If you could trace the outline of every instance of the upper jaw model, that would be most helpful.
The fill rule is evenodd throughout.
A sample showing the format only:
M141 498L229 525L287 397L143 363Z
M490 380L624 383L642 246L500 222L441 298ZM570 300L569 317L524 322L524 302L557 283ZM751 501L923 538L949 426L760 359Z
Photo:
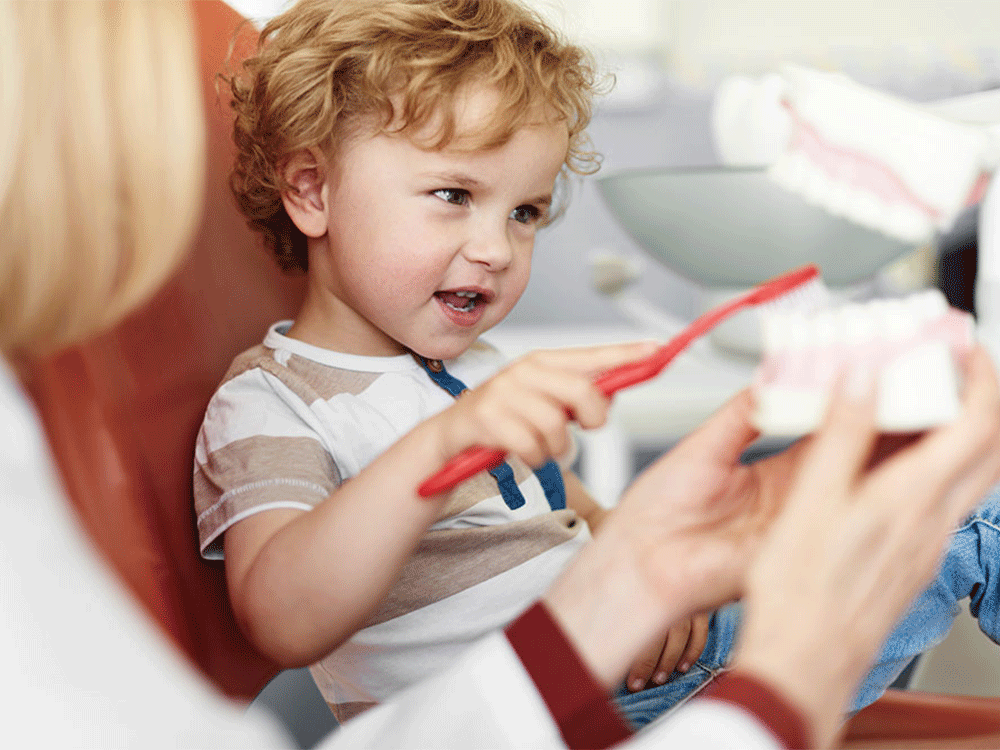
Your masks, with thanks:
M723 160L733 165L750 161L766 166L773 181L830 213L917 246L932 240L936 232L947 231L964 208L979 201L1000 158L1000 147L995 130L945 117L930 108L858 83L843 74L820 71L796 65L784 65L780 72L757 80L735 79L720 86L713 107L714 136Z
M939 290L925 290L904 298L876 300L863 304L850 304L811 314L775 311L766 312L762 319L763 353L752 386L755 401L754 424L765 437L796 437L813 431L822 423L835 381L851 366L871 369L877 390L876 424L882 432L905 433L924 430L954 420L960 409L961 361L974 345L974 326L971 315L950 307Z

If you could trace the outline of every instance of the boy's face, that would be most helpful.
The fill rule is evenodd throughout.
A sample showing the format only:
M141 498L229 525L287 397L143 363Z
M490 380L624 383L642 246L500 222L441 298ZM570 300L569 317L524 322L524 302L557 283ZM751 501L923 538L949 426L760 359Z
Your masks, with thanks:
M536 231L549 208L554 184L567 152L568 137L565 123L541 123L520 128L504 146L490 150L462 150L463 133L472 133L491 113L496 99L489 90L472 90L458 110L456 139L444 150L426 150L406 137L384 134L360 136L345 144L324 186L327 232L319 271L330 324L326 346L354 354L391 355L411 350L428 358L447 359L463 353L479 335L502 320L521 296L528 281Z

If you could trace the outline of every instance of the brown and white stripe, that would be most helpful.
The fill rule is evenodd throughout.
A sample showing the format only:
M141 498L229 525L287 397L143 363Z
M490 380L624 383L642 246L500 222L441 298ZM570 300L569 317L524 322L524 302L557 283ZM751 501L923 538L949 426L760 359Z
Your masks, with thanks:
M357 357L324 350L286 337L278 323L262 344L237 358L209 405L197 442L194 476L195 502L203 556L221 556L223 531L248 515L274 508L312 509L411 428L454 402L410 356L383 358ZM570 510L552 512L540 484L529 468L517 460L510 462L526 504L514 511L506 506L491 475L481 474L457 487L392 589L359 633L311 669L322 692L342 720L450 663L470 641L504 626L538 598L590 534L585 523ZM449 371L471 387L489 376L504 363L494 350L478 345L457 360L446 363Z

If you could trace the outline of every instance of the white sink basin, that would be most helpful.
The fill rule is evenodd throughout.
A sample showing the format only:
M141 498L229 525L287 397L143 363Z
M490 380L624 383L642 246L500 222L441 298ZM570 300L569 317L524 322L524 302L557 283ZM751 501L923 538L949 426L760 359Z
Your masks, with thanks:
M599 190L616 219L645 251L674 271L704 286L740 289L758 284L789 269L812 262L819 266L827 286L851 286L872 277L882 268L914 247L832 215L770 181L763 169L710 168L627 171L597 179Z

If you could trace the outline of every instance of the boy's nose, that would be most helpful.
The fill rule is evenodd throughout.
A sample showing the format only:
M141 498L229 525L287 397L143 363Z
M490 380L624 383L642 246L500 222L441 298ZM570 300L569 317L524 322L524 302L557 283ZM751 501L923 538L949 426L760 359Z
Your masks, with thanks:
M500 229L494 228L483 228L476 231L468 238L464 245L463 254L469 262L485 264L491 271L500 271L505 269L511 264L514 254L512 241L507 232L505 227Z

